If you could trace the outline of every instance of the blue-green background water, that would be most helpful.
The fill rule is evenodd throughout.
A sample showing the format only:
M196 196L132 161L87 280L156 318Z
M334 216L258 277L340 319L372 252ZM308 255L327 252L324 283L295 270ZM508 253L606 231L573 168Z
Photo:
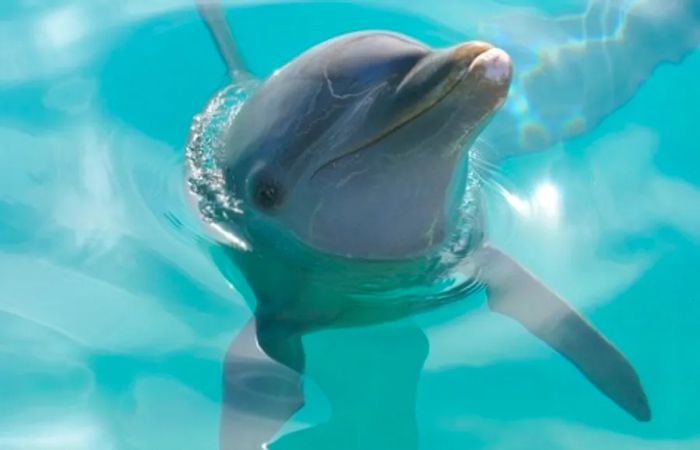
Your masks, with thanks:
M481 296L414 318L429 338L429 352L417 383L417 439L421 449L700 449L700 297L696 288L700 250L700 157L697 129L700 64L698 7L690 0L659 6L647 17L635 10L644 1L386 1L334 3L234 3L227 11L243 54L255 73L262 77L313 44L343 32L371 28L393 29L438 46L476 38L494 41L514 55L516 78L509 104L484 134L488 145L500 153L531 153L507 160L493 177L508 191L490 190L489 231L493 240L578 307L626 353L641 374L655 417L649 424L636 423L595 390L572 366L510 321L488 313ZM11 1L0 4L0 414L0 449L215 449L218 445L222 359L230 340L250 317L242 283L229 283L213 261L213 248L183 197L182 155L192 117L228 78L191 1ZM334 387L341 393L371 392L375 402L346 401L343 417L332 417L340 401L318 386L332 386L338 373L310 360L306 407L283 429L275 448L380 448L392 448L381 419L390 416L393 402L382 396L383 376L402 367L385 367L388 353L401 362L400 349L428 345L426 340L393 324L363 329L326 331L308 336L304 343L318 358L345 351L359 356L336 369L357 384ZM638 27L638 20L668 20L655 28Z

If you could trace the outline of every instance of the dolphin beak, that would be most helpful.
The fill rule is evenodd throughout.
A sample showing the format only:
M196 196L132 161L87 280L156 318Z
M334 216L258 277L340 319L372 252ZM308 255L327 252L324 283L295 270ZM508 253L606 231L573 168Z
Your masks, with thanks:
M489 48L483 47L485 49L474 56L475 50L471 49L467 49L463 50L459 48L454 51L454 57L461 57L462 52L467 54L463 58L469 62L469 73L479 72L485 80L497 84L509 84L512 76L512 64L510 56L504 51L498 48L485 44Z
M484 53L495 48L494 46L486 42L480 41L471 41L456 46L449 49L450 53L450 59L456 62L466 62L467 67L479 56Z
M493 111L502 105L506 98L512 79L512 64L510 56L504 51L484 42L476 41L459 45L451 49L450 57L456 68L458 80L451 86L450 91L445 96L454 94L468 100L475 111Z
M419 110L438 102L453 90L459 83L468 78L478 77L495 84L509 86L512 73L512 66L510 57L506 52L486 42L480 41L472 41L432 52L415 65L404 77L396 89L397 98L405 97L422 99L413 107Z
M474 116L486 116L502 104L506 97L512 74L510 57L502 50L482 41L471 41L448 48L431 51L409 70L394 90L391 110L382 109L382 115L388 115L391 119L384 122L382 127L365 139L353 146L351 150L336 156L325 162L311 175L311 179L325 168L334 164L341 159L362 151L424 114L446 99L455 97L466 98L473 104Z

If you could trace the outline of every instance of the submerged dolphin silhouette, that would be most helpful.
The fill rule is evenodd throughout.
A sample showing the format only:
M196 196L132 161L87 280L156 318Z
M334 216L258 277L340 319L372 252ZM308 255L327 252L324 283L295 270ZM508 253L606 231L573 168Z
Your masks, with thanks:
M407 285L429 285L433 279L444 275L443 254L459 255L459 264L446 264L486 290L490 308L515 320L570 361L607 396L640 421L648 421L652 414L637 374L624 356L575 310L504 253L492 246L484 237L478 183L474 174L475 157L470 145L507 96L512 73L509 55L487 43L474 41L437 51L403 36L385 32L364 32L341 36L310 49L274 73L245 102L224 135L224 150L215 158L222 170L225 189L241 202L245 224L228 224L250 242L251 251L230 249L230 255L244 275L257 299L255 316L230 347L225 370L225 406L221 442L236 442L234 448L259 448L303 403L300 378L306 364L301 336L317 329L370 324L398 319L464 296L464 290L423 299L385 295ZM217 41L230 39L214 6L208 3L200 8ZM237 55L223 55L232 73L246 73ZM219 50L235 49L233 43L218 43Z

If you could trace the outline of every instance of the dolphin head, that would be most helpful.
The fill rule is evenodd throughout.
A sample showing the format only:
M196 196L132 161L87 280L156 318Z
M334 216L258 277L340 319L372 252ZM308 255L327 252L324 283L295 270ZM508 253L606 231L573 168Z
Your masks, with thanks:
M318 250L350 257L378 259L394 259L414 256L439 243L452 223L451 215L462 200L469 165L468 148L491 116L505 100L511 80L511 60L505 52L487 43L474 41L436 50L400 35L376 32L347 34L306 51L268 78L243 106L226 135L224 149L218 157L227 186L249 209L292 231L301 241Z

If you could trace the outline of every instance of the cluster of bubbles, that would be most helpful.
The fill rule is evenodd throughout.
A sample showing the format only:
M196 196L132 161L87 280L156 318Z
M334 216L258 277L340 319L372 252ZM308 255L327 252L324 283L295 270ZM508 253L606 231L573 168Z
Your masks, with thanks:
M197 207L205 223L216 224L229 223L236 220L243 214L242 201L226 188L223 170L217 165L216 157L224 148L225 144L222 137L237 115L243 104L255 87L245 83L228 85L213 96L202 113L194 117L185 154L187 188L197 198Z

